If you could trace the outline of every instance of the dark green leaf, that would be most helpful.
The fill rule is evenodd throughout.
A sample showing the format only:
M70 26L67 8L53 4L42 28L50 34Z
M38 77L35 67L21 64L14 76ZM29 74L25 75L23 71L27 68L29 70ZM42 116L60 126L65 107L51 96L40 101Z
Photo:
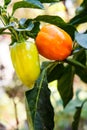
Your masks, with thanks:
M87 6L87 0L83 0L83 3L82 1L81 6Z
M71 65L75 67L80 67L78 68L86 69L86 66L81 63L78 61L74 59L67 59L64 61Z
M41 69L47 68L47 78L48 82L55 81L53 80L58 80L62 75L65 69L65 68L62 63L60 63L57 61L52 62L50 61L46 61L45 63L44 61L41 67Z
M13 12L12 15L17 9L22 8L34 8L43 9L43 5L37 0L28 0L24 1L21 1L14 3L13 8Z
M87 22L87 0L83 0L83 1L80 6L76 9L76 15L68 22L73 25L78 25L82 23Z
M36 35L35 33L32 33L28 31L26 31L26 34L27 36L32 38L35 39Z
M82 48L79 52L74 55L73 57L79 64L79 66L75 66L75 72L81 79L83 81L87 83L87 73L86 60L86 51ZM81 67L80 65L81 63ZM83 66L83 67L82 68L82 66Z
M87 100L84 100L81 105L82 106L76 107L76 111L74 116L74 120L72 124L72 130L78 130L80 118L82 109L84 104Z
M77 7L76 12L77 16L79 14L81 14L87 11L87 0L83 0L83 1L79 7Z
M36 36L40 29L40 23L38 22L33 22L32 24L34 25L32 29L30 31L26 31L26 35L35 39ZM28 21L26 21L24 26L28 25L28 22L27 24Z
M64 70L64 67L62 63L61 64L57 63L54 62L54 63L51 67L47 69L47 76L48 82L55 81L53 80L58 80L63 74Z
M21 25L25 27L29 26L29 24L32 24L30 23L34 24L34 22L32 23L32 19L26 19L23 24L23 20Z
M72 66L68 65L69 66L66 66L63 74L59 80L58 81L58 90L63 101L63 106L65 107L69 102L72 98L73 96L73 85L74 71Z
M85 14L86 10L87 9L83 6L79 6L81 7L77 7L76 11L76 15L80 16L78 15L82 14L80 15Z
M39 30L40 26L40 23L39 22L35 22L33 21L32 23L32 19L28 19L22 18L21 20L20 18L19 24L19 28L13 28L17 31L20 32L25 32L25 35L29 37L35 38L37 34L40 29Z
M84 48L86 48L87 50L87 33L75 33L75 39L78 44Z
M87 72L86 59L86 52L83 47L81 50L76 53L73 57L73 59L67 59L67 62L75 67L75 72L81 79L83 81L87 83Z
M77 15L69 21L69 24L75 25L79 25L79 24L87 22L87 17L86 13L82 13L82 14Z
M33 20L46 22L52 24L53 24L61 28L71 35L72 39L74 39L74 34L76 30L72 25L65 23L61 17L57 16L56 16L43 15L39 16L38 16Z
M48 61L44 61L45 62L42 62L41 69L42 71L45 67L46 69L48 65L49 66L54 65L52 63L54 62Z
M34 22L34 26L32 30L30 32L34 34L35 38L40 29L40 23L38 22Z
M39 16L38 16L34 19L37 21L41 21L50 23L51 21L51 23L56 25L59 26L57 25L62 26L63 25L64 27L66 23L64 22L62 18L58 16L53 16L45 15L41 15Z
M82 82L83 80L86 84L87 82L87 68L85 69L81 69L83 68L76 67L75 70L76 74L81 78Z
M34 22L32 22L32 19L30 19L22 18L21 20L20 18L19 24L19 28L22 29L30 28L29 31L32 29L32 25L34 28Z
M4 0L4 5L8 5L11 1L12 0Z
M14 23L12 23L8 25L3 27L0 27L0 34L2 34L4 30L5 31L7 29L8 29L15 26Z
M84 48L81 48L78 52L74 54L73 58L77 61L79 61L81 64L86 65L86 52Z
M81 111L82 110L82 106L80 107L76 107L76 111L74 116L74 120L72 124L72 130L78 130L79 123Z
M1 27L0 27L0 34L4 33L2 32L7 28Z
M43 70L33 89L29 91L26 92L27 109L27 113L29 124L31 130L53 130L54 125L54 121L53 120L54 116L53 107L51 106L50 97L50 90L48 89L48 85L46 76L46 72L47 71Z
M79 67L75 66L75 72L81 79L83 81L87 83L87 66L85 65L86 63L86 56L85 52L76 60L79 60L79 64L80 63L86 66L84 67L86 68L83 68L79 66L77 66Z

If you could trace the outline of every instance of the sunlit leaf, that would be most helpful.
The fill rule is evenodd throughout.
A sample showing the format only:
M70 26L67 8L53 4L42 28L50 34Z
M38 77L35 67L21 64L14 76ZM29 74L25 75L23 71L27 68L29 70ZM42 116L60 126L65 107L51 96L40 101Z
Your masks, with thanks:
M63 1L64 0L38 0L42 3L50 3Z
M25 18L21 18L19 22L20 27L21 26L25 26L24 25L27 19Z
M23 0L26 1L35 5L39 8L42 9L43 7L43 6L40 1L41 0Z
M20 32L23 31L31 31L33 29L34 25L32 22L30 23L29 24L26 28L14 28L15 30Z
M84 48L87 49L87 33L75 33L75 39L78 44Z
M14 3L13 8L13 10L12 15L17 9L22 8L34 8L43 9L43 5L37 0L28 0L24 1L21 1Z

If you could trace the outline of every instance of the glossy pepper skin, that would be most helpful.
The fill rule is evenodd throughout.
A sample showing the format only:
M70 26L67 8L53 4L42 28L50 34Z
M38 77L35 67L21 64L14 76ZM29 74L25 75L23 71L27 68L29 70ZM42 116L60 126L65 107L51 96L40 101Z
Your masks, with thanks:
M14 43L14 44L10 46L10 52L13 65L16 72L18 76L23 83L25 85L30 89L32 88L35 81L35 79L36 81L40 73L40 69L39 58L38 52L36 47L35 44L28 41L23 41L25 42L18 43Z
M71 38L69 34L62 29L54 25L50 24L46 25L44 25L39 32L36 37L36 40L35 40L38 51L41 55L48 59L52 60L56 60L60 61L64 60L71 54L73 45L72 43L73 43Z

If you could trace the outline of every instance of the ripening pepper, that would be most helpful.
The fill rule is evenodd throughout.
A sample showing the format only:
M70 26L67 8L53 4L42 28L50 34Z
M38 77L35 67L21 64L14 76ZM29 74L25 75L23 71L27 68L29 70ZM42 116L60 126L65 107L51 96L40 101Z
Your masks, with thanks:
M71 37L67 32L60 28L56 26L51 24L46 24L48 25L45 25L41 28L36 37L36 38L35 42L39 53L44 57L50 60L55 60L62 61L66 59L67 57L71 55L73 48L73 42Z
M18 76L23 83L25 85L30 89L32 88L40 73L40 68L39 57L37 49L35 43L34 43L27 41L22 41L24 42L19 43L21 42L17 43L17 42L10 46L10 50L11 58L14 68Z

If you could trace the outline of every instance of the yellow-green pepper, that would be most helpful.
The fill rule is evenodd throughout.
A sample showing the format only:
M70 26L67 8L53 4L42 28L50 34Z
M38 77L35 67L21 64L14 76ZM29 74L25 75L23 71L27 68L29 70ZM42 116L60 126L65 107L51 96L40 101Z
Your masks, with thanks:
M32 43L28 41L24 41L20 43L14 43L14 44L10 46L10 52L13 65L16 72L18 76L23 83L25 85L29 87L30 90L33 86L33 85L37 79L40 73L40 65L38 52L36 47L35 43Z

